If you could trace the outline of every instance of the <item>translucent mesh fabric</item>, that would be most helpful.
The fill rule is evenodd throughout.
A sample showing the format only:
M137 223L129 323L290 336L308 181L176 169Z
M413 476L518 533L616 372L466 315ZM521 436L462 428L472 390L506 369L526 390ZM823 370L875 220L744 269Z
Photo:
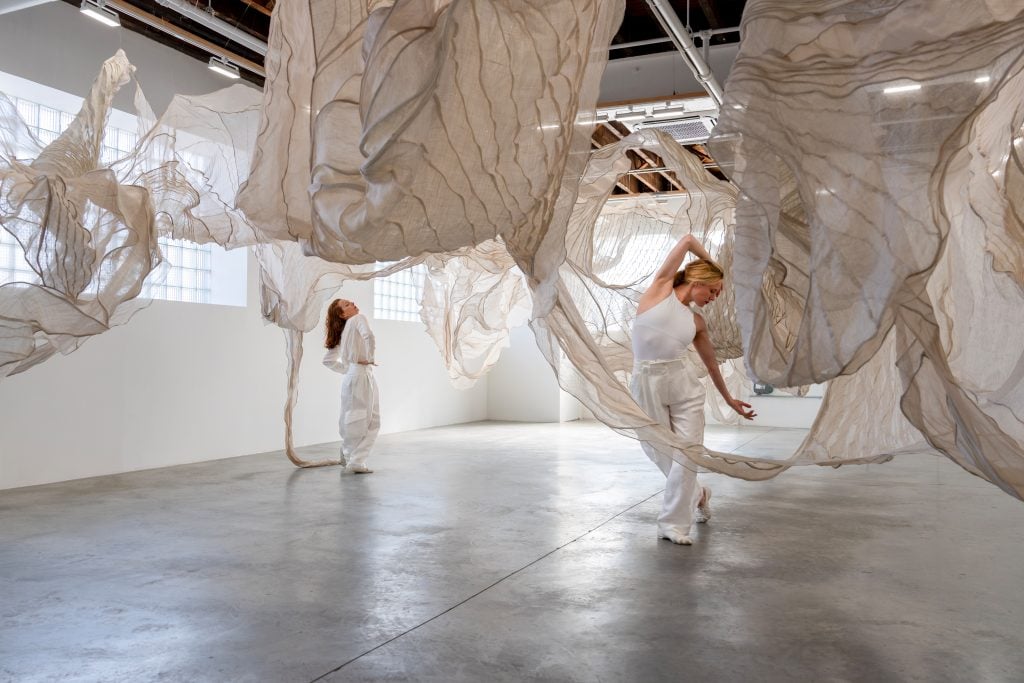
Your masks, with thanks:
M264 316L286 329L292 370L288 406L294 405L302 332L318 326L323 305L345 278L369 278L423 262L430 272L422 316L457 382L469 382L487 370L529 294L531 325L560 382L609 426L642 439L687 464L749 479L766 479L797 463L880 462L895 453L934 447L1015 496L1024 491L1024 364L1016 337L1024 322L1021 127L1024 96L1024 16L1016 0L990 0L965 12L951 0L896 0L885 3L749 0L743 40L711 149L736 185L709 177L695 157L662 134L645 131L590 154L592 115L608 43L624 9L621 1L404 0L400 3L309 0L279 4L273 19L263 101L238 93L179 99L159 121L139 105L149 123L136 156L104 170L96 153L109 100L131 72L122 54L109 62L71 132L23 164L12 152L28 134L3 104L2 227L19 238L39 281L0 289L0 360L5 374L20 371L121 319L156 261L155 232L234 246L257 243ZM704 310L717 356L738 388L741 356L752 374L781 387L832 380L819 417L800 451L778 461L712 452L654 424L625 390L631 366L629 331L638 296L669 246L688 230L696 233L730 272L722 298ZM608 201L617 176L630 168L625 150L640 147L656 152L687 188L679 210ZM248 166L251 170L234 205L228 200ZM362 265L376 260L396 261L383 272Z
M392 270L426 260L429 274L422 315L456 383L464 385L481 376L492 365L526 296L521 277L495 237L514 242L532 277L551 279L561 261L562 232L544 249L539 248L549 224L565 224L589 145L592 111L608 45L622 15L622 1L576 0L517 2L478 0L383 2L308 0L278 5L272 21L262 122L249 177L239 192L238 202L263 240L299 240L309 273L291 273L303 259L296 248L282 243L259 249L265 315L292 329L311 329L322 300L310 300L313 291L328 297L337 276L366 278L385 274L344 265L403 259ZM290 336L291 377L295 378L302 347ZM289 405L294 404L294 381L290 388Z
M45 147L33 138L10 100L0 95L0 228L14 238L18 255L32 272L0 285L0 378L24 371L59 351L66 354L76 349L83 340L126 321L143 303L137 300L146 277L160 262L152 207L146 190L119 182L113 171L100 161L101 145L111 101L118 89L129 81L133 69L121 51L105 62L78 115L64 133Z
M1021 387L1022 348L1007 341L1022 322L1020 154L1024 13L1018 1L974 3L968 13L961 3L910 1L880 4L751 0L744 16L744 42L729 79L725 107L710 148L740 188L733 274L737 282L737 311L750 368L766 382L795 385L855 373L866 387L886 387L895 363L899 407L929 443L969 470L1019 497L1024 490L1024 396ZM789 301L791 324L784 344L768 322L779 299ZM880 407L861 417L866 428L878 430L890 418ZM884 393L886 407L898 399Z
M331 261L354 263L396 260L404 256L453 251L511 232L530 240L540 238L552 216L564 175L571 190L584 150L589 148L590 125L576 118L594 104L610 38L622 16L623 3L594 0L497 1L493 0L410 0L369 12L363 0L305 0L277 8L270 37L263 124L251 175L239 195L239 205L268 236L302 238L308 252Z
M161 235L203 244L212 242L228 248L254 244L265 239L234 206L235 196L242 181L248 174L252 151L259 128L261 99L259 93L245 85L234 86L202 96L175 96L164 113L157 119L138 90L135 104L139 117L139 140L135 152L113 166L122 181L144 188L150 193L158 231Z
M453 385L459 388L469 387L486 374L498 360L501 350L508 345L510 329L527 321L530 310L530 296L522 275L499 240L490 240L476 247L445 255L431 255L424 260L428 270L422 301L421 318L439 350Z

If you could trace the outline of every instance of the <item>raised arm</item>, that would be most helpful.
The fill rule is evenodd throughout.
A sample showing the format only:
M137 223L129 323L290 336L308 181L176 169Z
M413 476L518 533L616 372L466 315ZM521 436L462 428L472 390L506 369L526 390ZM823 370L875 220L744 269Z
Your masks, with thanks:
M711 261L711 257L697 239L690 233L681 238L669 253L661 266L655 275L655 281L668 279L666 280L671 281L679 270L687 253L692 253L699 258Z
M707 330L706 324L700 315L695 315L695 321L697 330L693 344L708 371L716 388L728 404L739 414L748 420L752 420L756 415L751 405L731 396L723 378Z
M711 261L710 255L692 234L687 234L679 240L669 253L663 263L655 274L653 282L641 297L638 308L638 315L663 300L671 290L676 273L678 272L687 253L692 253L699 258Z

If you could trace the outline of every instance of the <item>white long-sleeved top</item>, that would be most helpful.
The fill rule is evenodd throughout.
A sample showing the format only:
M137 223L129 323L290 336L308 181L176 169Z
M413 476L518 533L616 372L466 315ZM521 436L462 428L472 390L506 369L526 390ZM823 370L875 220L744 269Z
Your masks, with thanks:
M328 350L323 360L325 366L339 373L346 373L352 365L364 361L368 363L374 363L375 339L367 320L361 313L347 320L338 345L332 349Z

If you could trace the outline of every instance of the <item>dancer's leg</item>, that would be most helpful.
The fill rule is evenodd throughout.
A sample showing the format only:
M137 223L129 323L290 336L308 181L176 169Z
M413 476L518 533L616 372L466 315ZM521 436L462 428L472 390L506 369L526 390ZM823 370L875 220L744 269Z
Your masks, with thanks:
M696 511L701 494L697 479L697 466L680 453L679 461L673 461L668 477L662 510L658 520L659 536L681 544L690 544L692 540L692 528L696 518ZM687 372L673 373L673 394L669 408L671 427L674 433L689 442L702 443L704 427L704 386Z

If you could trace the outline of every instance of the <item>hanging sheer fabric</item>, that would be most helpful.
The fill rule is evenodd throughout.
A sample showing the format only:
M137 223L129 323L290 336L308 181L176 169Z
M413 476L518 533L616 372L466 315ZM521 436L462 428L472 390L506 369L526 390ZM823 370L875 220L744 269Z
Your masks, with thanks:
M265 298L280 325L286 312L321 308L307 296L314 290L327 293L337 276L365 278L382 274L354 266L375 261L397 261L392 270L426 261L429 273L422 316L456 383L468 385L492 366L514 320L527 301L522 276L512 270L517 261L502 246L515 239L533 277L552 277L561 259L558 240L542 251L537 248L552 217L565 221L589 143L590 122L607 46L623 12L622 1L574 0L518 2L476 0L383 2L309 0L278 5L272 21L262 122L249 175L236 200L263 238L282 242L272 247L260 247L261 262L286 257L291 265L263 269L281 273ZM290 406L294 403L301 339L296 330L311 329L313 321L306 316L289 334ZM302 258L320 277L302 275L300 288L283 283ZM334 269L320 261L343 264Z
M146 190L122 182L100 157L106 121L115 92L130 81L134 70L121 51L106 61L75 119L59 137L44 147L22 122L12 101L0 94L0 229L14 239L15 277L0 284L0 378L27 370L58 352L70 354L86 339L125 322L145 303L138 299L145 279L160 263L153 208Z
M1024 15L1015 1L993 0L964 13L951 1L901 0L881 6L820 1L749 0L742 42L711 148L736 185L709 177L697 158L663 135L647 130L590 154L593 109L609 41L623 13L622 1L403 0L399 3L307 0L279 4L273 17L264 97L228 91L201 98L178 98L159 120L140 104L145 124L138 154L108 169L97 163L96 149L109 101L131 71L122 54L108 62L72 130L28 163L13 150L30 137L3 103L2 228L17 238L38 280L0 288L0 368L16 373L124 319L158 258L156 233L231 246L256 245L264 317L286 329L291 364L287 422L296 396L302 332L318 327L323 306L344 280L371 278L422 263L429 272L422 316L456 382L468 382L484 374L527 305L537 341L565 387L610 427L649 442L679 462L749 479L767 479L795 464L878 462L902 452L935 449L1017 497L1024 491L1024 352L1008 343L1024 321L1023 135ZM630 328L638 296L671 243L687 230L698 235L728 270L725 293L704 311L719 360L737 384L746 374L785 388L831 380L818 420L798 452L779 460L715 453L658 426L629 396ZM646 148L661 156L687 189L678 209L608 203L617 176L629 169L630 148Z
M845 376L870 388L896 374L899 388L880 406L853 416L876 431L890 421L888 406L895 404L935 449L1016 497L1024 494L1024 350L1005 341L1022 325L1021 135L1024 70L1024 13L1018 1L996 1L964 7L959 3L905 0L880 6L750 0L744 16L744 42L729 79L725 105L710 148L740 188L734 269L737 285L737 313L750 366L761 380L787 385ZM768 322L774 302L767 297L764 285L794 305L789 344L781 344Z
M199 96L176 95L162 114L157 118L138 87L135 97L139 140L133 153L115 163L113 169L122 182L146 189L150 193L158 233L162 236L203 244L214 243L228 249L268 241L234 205L238 188L248 173L252 149L259 129L261 99L258 92L249 87L238 84L228 88Z

